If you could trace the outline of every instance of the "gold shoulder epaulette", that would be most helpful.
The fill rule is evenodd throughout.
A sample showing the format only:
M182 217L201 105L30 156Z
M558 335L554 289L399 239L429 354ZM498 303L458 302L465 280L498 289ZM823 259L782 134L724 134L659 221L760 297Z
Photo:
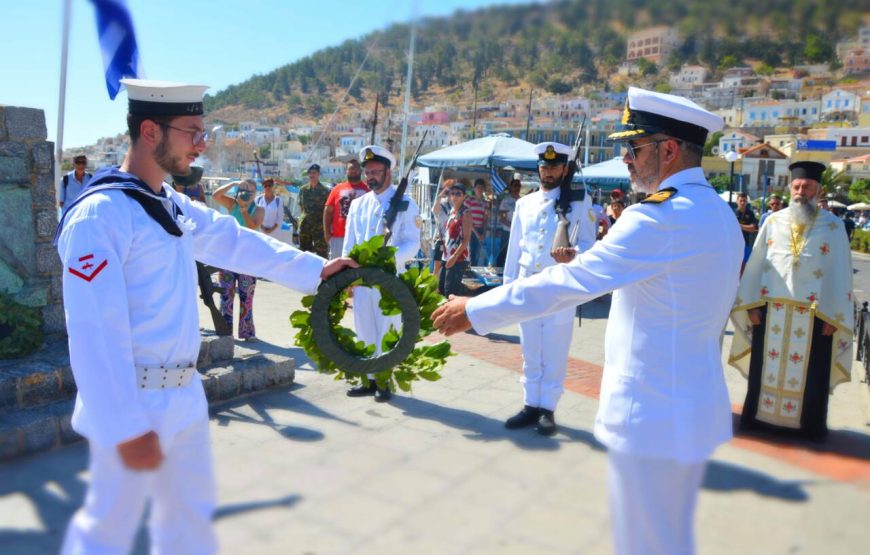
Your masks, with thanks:
M668 187L648 196L641 201L641 203L650 203L657 204L662 203L671 198L675 194L677 193L677 189L672 187Z

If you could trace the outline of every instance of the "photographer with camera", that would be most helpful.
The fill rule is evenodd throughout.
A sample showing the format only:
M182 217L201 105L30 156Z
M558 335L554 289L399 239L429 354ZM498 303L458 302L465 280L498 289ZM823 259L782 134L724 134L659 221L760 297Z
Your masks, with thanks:
M221 288L220 303L220 310L229 327L232 328L233 318L233 305L236 285L238 285L240 308L238 331L239 338L248 341L257 341L253 319L253 299L256 282L256 277L222 270L219 274L219 283ZM251 178L240 182L236 181L228 183L214 191L213 198L220 205L243 226L253 230L259 230L264 218L265 210L254 203L257 190L256 184ZM237 188L235 195L228 194L233 187Z

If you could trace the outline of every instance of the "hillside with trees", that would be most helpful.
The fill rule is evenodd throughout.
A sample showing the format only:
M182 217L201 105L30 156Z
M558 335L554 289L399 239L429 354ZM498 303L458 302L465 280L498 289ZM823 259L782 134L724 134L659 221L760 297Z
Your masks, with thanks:
M564 95L588 86L604 89L623 86L612 78L626 54L626 38L631 31L658 25L676 26L683 44L660 70L653 63L639 69L647 78L687 63L699 63L717 72L744 63L749 57L771 68L808 63L836 63L835 42L855 34L867 7L866 0L732 0L728 2L699 2L695 0L563 0L541 4L492 7L445 17L421 19L418 26L412 94L417 102L469 93L475 83L483 101L497 92L528 86ZM409 24L399 24L318 52L263 75L258 75L206 98L208 111L217 116L237 110L267 110L271 115L296 114L316 118L335 109L350 86L345 104L368 106L377 93L385 104L399 104L406 70ZM351 80L368 52L368 58L352 87Z

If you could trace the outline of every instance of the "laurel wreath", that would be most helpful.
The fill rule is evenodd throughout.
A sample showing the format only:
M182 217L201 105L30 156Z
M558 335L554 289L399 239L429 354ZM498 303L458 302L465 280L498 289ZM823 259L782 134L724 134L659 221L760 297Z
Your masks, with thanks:
M437 292L437 279L426 269L412 268L396 277L395 247L384 245L384 237L380 235L354 247L348 255L360 264L360 268L339 272L321 285L317 295L306 296L302 300L303 310L293 312L290 318L291 325L299 330L295 337L296 344L302 348L321 373L334 374L336 380L344 380L351 384L370 384L366 373L373 373L378 387L410 391L412 382L420 380L437 381L448 357L454 355L447 340L433 345L416 345L435 330L431 317L434 310L446 299ZM348 289L355 285L365 285L378 289L381 294L379 306L384 315L404 314L401 333L392 326L382 340L382 355L375 357L375 346L358 340L354 331L340 325L348 307ZM330 337L318 337L314 325L318 317L327 319ZM419 312L419 328L413 323ZM385 277L384 273L396 280L393 284ZM409 304L412 297L416 307Z

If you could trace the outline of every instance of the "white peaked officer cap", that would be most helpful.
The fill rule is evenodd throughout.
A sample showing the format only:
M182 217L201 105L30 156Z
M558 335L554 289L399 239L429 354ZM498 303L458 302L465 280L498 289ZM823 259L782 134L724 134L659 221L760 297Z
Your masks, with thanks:
M131 114L155 116L172 116L203 115L203 96L208 86L153 80L131 79L125 78L120 81L126 86L128 93L129 110Z
M724 125L723 119L686 98L633 87L629 87L628 93L619 131L608 136L608 140L612 142L629 141L658 133L663 134L698 145L703 146L709 133L721 130Z
M538 165L556 165L567 164L573 154L572 150L569 146L555 142L543 142L535 145L535 152L538 156Z
M372 161L377 161L385 164L389 168L395 167L396 161L392 153L386 148L376 145L369 145L362 148L359 153L359 160L361 165L365 167L366 163Z

